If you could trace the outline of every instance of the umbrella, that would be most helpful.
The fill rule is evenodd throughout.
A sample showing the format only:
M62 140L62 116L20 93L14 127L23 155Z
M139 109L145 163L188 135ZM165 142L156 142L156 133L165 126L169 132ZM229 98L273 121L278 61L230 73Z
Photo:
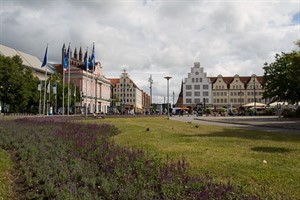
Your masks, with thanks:
M257 103L251 102L253 103L249 103L242 106L245 107L265 107L266 105L265 104L256 102Z
M288 103L286 102L272 102L274 103L270 103L269 106L271 107L275 107L279 106L288 105Z
M189 108L185 107L183 108L180 109L182 110L189 110Z

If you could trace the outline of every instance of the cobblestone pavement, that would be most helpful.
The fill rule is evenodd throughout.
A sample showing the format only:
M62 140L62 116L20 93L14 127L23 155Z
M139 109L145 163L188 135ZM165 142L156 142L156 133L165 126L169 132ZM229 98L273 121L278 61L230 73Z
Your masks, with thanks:
M192 115L188 116L174 116L169 118L172 120L176 120L190 122L195 123L199 123L215 125L242 128L252 129L257 130L272 131L290 133L295 133L300 134L300 119L294 119L280 118L277 116L238 116L230 117L232 116L221 117L201 116L197 117Z

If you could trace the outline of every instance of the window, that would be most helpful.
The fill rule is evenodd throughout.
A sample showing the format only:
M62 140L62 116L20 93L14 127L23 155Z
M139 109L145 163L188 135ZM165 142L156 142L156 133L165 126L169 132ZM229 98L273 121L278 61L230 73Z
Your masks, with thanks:
M195 75L199 75L199 72L197 71L196 70Z
M224 89L224 85L222 85L222 89Z
M196 78L196 82L198 82L198 78Z
M192 92L186 92L186 96L192 96Z
M195 100L194 98L194 103L197 103L195 104L200 103L200 99L196 98Z
M194 78L192 78L192 82L194 83Z
M186 89L189 90L193 89L192 88L191 85L186 85Z
M203 89L208 89L208 85L203 85Z
M194 89L197 90L199 90L200 89L200 85L194 85Z
M194 96L200 96L200 92L194 92Z
M199 81L202 82L202 78L200 78Z
M205 91L204 93L203 91L203 96L209 96L209 92Z
M186 103L191 103L191 99L186 99Z

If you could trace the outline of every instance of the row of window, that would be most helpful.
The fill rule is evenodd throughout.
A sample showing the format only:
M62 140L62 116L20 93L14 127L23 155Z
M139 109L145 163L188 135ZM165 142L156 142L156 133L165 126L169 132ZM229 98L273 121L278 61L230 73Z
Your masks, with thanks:
M114 92L120 92L127 91L128 92L133 91L132 88L122 89L116 89L115 87Z
M135 101L135 99L124 99L124 103L134 103Z
M118 94L119 97L125 96L126 97L135 97L135 94L123 94L125 95L121 94Z
M209 96L209 92L208 91L204 91L202 94L202 96ZM199 92L194 92L194 96L201 96L201 93ZM186 92L186 96L192 96L192 92Z
M192 83L197 82L202 82L202 78L192 78Z
M242 89L242 86L240 85L231 85L231 89ZM225 85L215 85L215 89L225 89ZM260 85L255 85L256 90L257 89L261 89L263 87ZM249 86L248 89L254 89L254 85L247 85Z
M235 98L231 98L230 101L230 103L244 103L244 99ZM215 99L214 98L213 103L227 103L227 99L226 98L224 99ZM252 98L248 98L247 100L247 104L248 103L254 102L254 99ZM262 103L262 99L260 98L259 98L255 100L257 101L255 102Z
M243 92L230 92L230 96L244 96L245 93ZM227 92L213 92L213 96L227 96ZM247 95L250 96L254 96L254 92L253 91L251 92L247 92ZM259 95L262 96L263 94L263 92L255 92L255 95Z
M202 100L198 98L195 98L193 103L197 104L205 102L205 103L209 103L208 102L209 99L207 98L203 98ZM192 99L191 98L187 98L186 101L187 104L191 104L192 103Z
M197 90L201 88L201 85L194 85L194 90ZM186 90L191 90L192 89L192 85L186 85ZM202 89L209 89L209 85L202 85Z

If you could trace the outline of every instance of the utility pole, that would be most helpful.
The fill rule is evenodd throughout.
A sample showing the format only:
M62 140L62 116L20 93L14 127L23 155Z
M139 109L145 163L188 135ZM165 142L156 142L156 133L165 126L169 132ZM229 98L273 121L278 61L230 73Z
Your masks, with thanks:
M149 77L148 81L150 84L150 108L152 104L152 86L153 82L152 75L150 75L150 79Z
M167 76L163 78L167 79L167 114L169 120L169 81L172 77L171 76Z

